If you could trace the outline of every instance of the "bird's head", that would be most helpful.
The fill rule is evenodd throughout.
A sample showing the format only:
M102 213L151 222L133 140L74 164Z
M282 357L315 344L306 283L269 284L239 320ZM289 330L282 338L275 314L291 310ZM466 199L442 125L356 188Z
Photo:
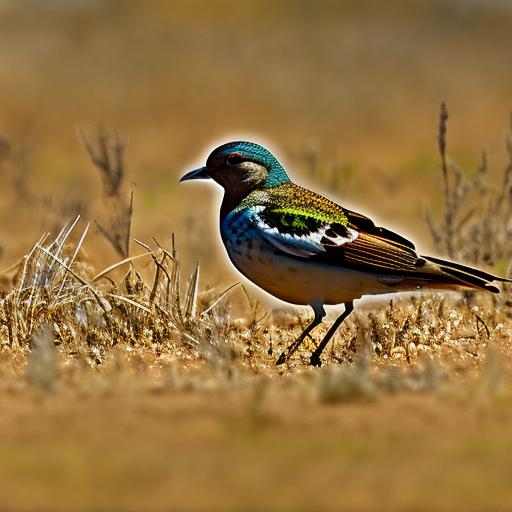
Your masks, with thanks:
M258 144L242 141L236 141L224 144L213 150L207 159L206 166L189 172L182 177L180 181L185 181L195 179L212 179L221 185L227 192L248 193L254 190L268 188L290 182L289 178L278 160L267 150Z

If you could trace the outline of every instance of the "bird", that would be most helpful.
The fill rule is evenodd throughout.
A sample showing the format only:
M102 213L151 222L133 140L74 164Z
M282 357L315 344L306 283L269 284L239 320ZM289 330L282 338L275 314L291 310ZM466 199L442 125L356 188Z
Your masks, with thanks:
M314 328L321 324L326 314L324 305L344 305L344 310L336 319L311 355L309 361L312 366L321 366L321 354L337 330L354 309L354 301L364 296L427 289L448 290L469 288L499 293L500 289L495 283L512 281L472 267L435 257L419 255L413 243L404 237L388 229L378 226L367 216L348 209L314 191L294 183L276 157L261 145L246 141L231 141L216 148L207 156L206 165L185 174L180 181L211 179L224 189L219 221L221 238L229 258L238 271L259 287L278 299L296 305L309 305L315 316L299 336L281 354L275 363L280 364L288 362Z

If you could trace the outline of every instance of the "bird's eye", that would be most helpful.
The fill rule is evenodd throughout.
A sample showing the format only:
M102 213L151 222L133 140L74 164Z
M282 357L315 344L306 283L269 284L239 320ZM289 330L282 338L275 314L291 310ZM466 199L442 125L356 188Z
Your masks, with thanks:
M232 153L228 155L227 160L228 165L236 165L241 163L244 161L244 157L241 154L237 153Z

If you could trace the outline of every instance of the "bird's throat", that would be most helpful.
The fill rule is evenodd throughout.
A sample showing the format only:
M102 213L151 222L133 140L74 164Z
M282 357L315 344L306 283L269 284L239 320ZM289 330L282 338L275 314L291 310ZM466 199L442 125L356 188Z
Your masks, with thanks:
M221 205L220 214L220 221L222 222L229 213L238 206L243 199L252 191L246 188L232 188L228 190L225 189L223 200Z

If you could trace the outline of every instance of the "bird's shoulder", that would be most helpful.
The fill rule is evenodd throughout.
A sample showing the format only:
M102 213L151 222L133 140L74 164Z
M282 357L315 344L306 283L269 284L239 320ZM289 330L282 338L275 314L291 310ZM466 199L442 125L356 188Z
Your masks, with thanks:
M348 219L343 208L338 204L315 192L292 183L287 183L274 187L254 191L250 194L239 204L237 209L263 207L269 212L293 215L302 217L306 217L319 222L334 222L343 225L348 225Z

